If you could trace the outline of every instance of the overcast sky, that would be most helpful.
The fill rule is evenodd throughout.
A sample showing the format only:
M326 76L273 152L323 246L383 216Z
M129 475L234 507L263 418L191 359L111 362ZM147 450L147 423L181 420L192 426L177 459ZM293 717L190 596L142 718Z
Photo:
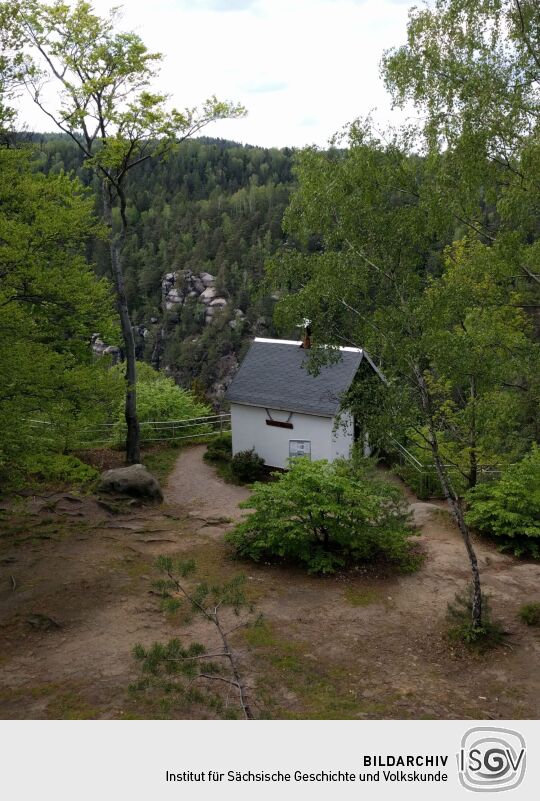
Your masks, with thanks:
M172 102L179 107L195 105L210 95L243 103L249 111L247 119L219 122L208 128L206 134L264 146L301 146L314 143L324 146L330 136L349 121L375 110L374 118L384 121L391 118L390 103L379 75L379 62L384 49L405 43L408 8L414 4L411 0L129 0L124 3L107 0L94 0L93 7L102 15L113 5L123 5L123 28L136 30L150 49L163 52L164 60L158 87L170 94ZM47 120L25 102L22 116L34 130L50 130Z

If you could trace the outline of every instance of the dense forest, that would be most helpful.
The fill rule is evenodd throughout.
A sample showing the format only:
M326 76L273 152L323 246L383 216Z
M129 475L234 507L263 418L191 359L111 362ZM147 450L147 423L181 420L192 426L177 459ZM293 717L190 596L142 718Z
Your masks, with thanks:
M293 151L242 146L226 141L201 138L183 143L163 162L148 161L131 177L127 191L129 232L125 248L125 277L129 307L137 336L138 356L169 372L180 385L188 387L194 382L218 404L249 336L273 333L273 298L264 283L264 262L283 243L282 220L292 185ZM67 136L47 134L29 137L36 150L36 167L48 175L73 174L96 192L96 205L99 212L99 187L85 167L79 150ZM210 322L206 307L195 294L183 303L166 301L165 276L176 272L179 286L187 274L207 273L214 276L217 297L226 300ZM88 256L99 276L111 275L107 249L98 238L89 244Z

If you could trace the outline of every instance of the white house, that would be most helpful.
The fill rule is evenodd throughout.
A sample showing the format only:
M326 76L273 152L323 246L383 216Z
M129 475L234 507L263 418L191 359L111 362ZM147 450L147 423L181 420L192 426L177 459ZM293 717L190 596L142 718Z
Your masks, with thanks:
M341 358L337 362L323 366L317 376L310 374L306 368L308 342L255 338L225 396L231 405L232 447L233 454L253 448L271 467L286 468L289 457L303 455L315 460L324 459L330 461L349 456L355 437L354 420L349 412L339 412L343 394L349 389L364 359L384 379L364 350L357 348L340 348Z

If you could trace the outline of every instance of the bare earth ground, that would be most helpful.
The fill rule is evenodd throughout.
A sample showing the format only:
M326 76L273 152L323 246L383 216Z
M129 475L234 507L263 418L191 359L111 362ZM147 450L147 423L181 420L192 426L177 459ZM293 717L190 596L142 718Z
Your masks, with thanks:
M223 540L223 534L242 513L237 504L249 495L248 490L223 482L202 459L204 445L182 450L168 482L163 507L103 507L94 498L68 493L29 498L0 510L0 717L5 718L127 718L160 716L164 711L148 698L134 699L126 689L139 673L131 654L134 643L205 636L201 622L182 623L182 616L165 617L151 588L155 558L162 553L195 558L201 578L219 580L242 572L248 576L249 593L266 620L260 630L235 635L255 713L276 718L540 718L540 632L517 621L516 612L524 602L540 599L540 566L502 555L489 543L476 543L485 587L491 595L494 615L511 631L510 645L481 656L451 645L444 636L446 604L469 579L462 541L442 505L409 499L428 559L416 574L385 577L366 570L327 578L310 577L295 569L235 562ZM172 716L189 717L189 711L179 709Z

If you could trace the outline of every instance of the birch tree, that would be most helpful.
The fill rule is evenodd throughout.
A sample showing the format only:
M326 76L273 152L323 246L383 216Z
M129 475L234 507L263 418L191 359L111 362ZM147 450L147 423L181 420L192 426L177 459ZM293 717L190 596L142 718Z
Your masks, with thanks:
M148 50L137 34L118 30L119 14L116 8L103 18L95 14L90 3L79 0L73 6L59 1L48 4L27 0L29 2L1 4L11 9L12 25L19 31L26 64L25 85L34 102L57 128L75 141L82 154L85 164L100 182L103 219L109 233L110 261L122 334L126 368L125 418L127 427L126 456L128 464L140 461L140 439L136 400L136 369L135 346L124 281L124 248L128 226L127 209L127 181L132 170L150 158L163 158L175 144L195 134L215 120L245 115L243 106L211 98L199 108L168 109L166 96L151 89L161 61L161 55ZM58 102L51 98L50 85L57 91Z
M429 158L420 159L401 136L381 143L366 124L352 125L344 148L326 153L308 148L297 160L298 186L286 215L285 226L291 238L304 246L304 253L286 248L269 265L270 279L283 295L277 309L277 323L286 330L305 317L311 320L314 344L364 346L381 367L389 384L379 393L372 417L384 416L385 426L364 420L367 430L381 432L387 450L391 440L413 431L428 453L444 495L464 541L473 581L472 627L482 629L482 597L479 567L455 474L463 466L454 459L456 451L470 456L473 475L489 416L489 398L500 397L505 383L526 381L525 368L531 358L530 325L520 306L520 295L511 282L517 256L481 243L450 247L457 223L451 205L432 204L437 184L437 165ZM347 400L360 422L367 412L362 398L356 403L354 395ZM328 359L329 350L313 348L314 359ZM313 241L318 243L316 253L305 252ZM471 441L462 441L464 433L474 437Z
M378 360L390 382L381 405L389 433L395 437L411 428L429 451L442 489L464 541L473 577L472 628L482 629L482 597L478 564L455 475L448 467L448 442L469 455L468 484L476 482L480 442L485 436L489 415L480 413L488 398L504 399L506 390L515 391L510 406L519 407L521 392L538 405L537 355L529 312L538 307L540 182L539 116L540 112L540 12L537 0L436 0L431 6L410 9L407 43L386 53L381 72L397 106L413 103L420 113L418 122L396 134L374 135L370 122L353 124L339 148L324 154L310 148L300 155L297 171L300 184L286 216L286 231L304 246L304 253L286 251L269 266L272 280L289 295L278 305L278 318L286 328L305 316L312 320L314 340L332 344L366 346ZM535 429L534 411L526 421Z

